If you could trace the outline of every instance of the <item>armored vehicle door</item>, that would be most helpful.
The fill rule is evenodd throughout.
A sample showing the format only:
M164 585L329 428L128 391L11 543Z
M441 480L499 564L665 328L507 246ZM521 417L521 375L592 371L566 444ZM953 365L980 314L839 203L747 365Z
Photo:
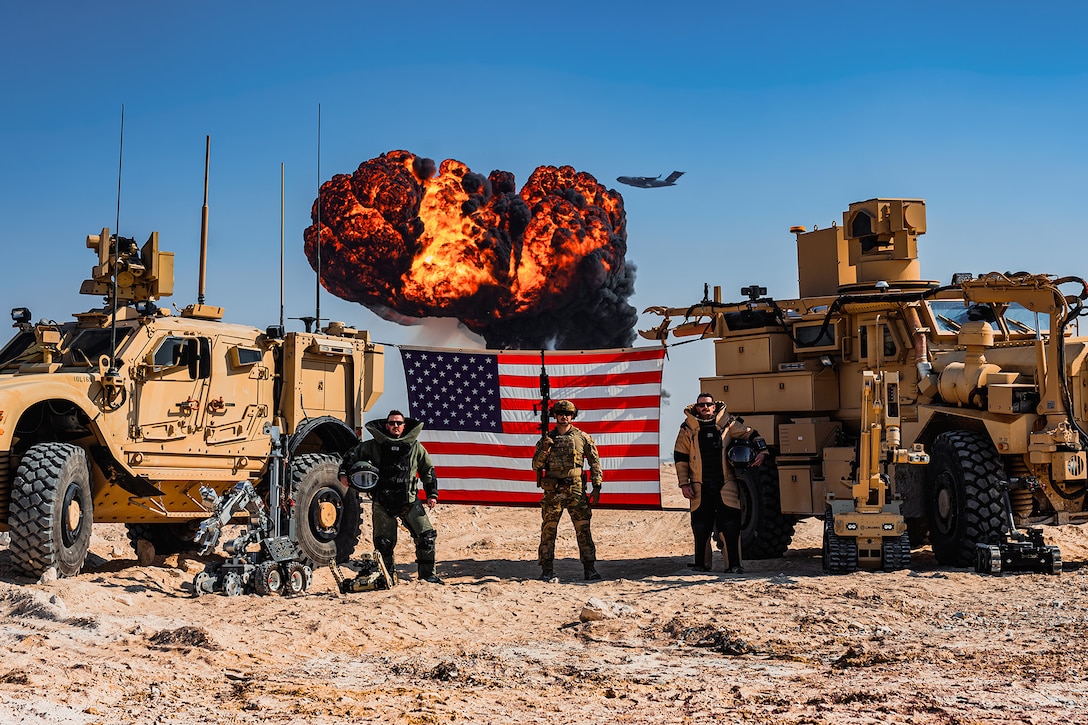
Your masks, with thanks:
M271 416L273 360L271 352L258 347L252 339L218 334L214 340L210 362L211 373L207 383L208 394L204 414L204 440L211 455L262 457L268 453L268 437L263 432L263 425Z
M140 449L144 443L151 444L154 451L178 454L185 452L200 453L200 432L204 423L211 370L211 341L209 337L171 334L167 334L154 343L144 361L138 367L133 408L135 428L134 440Z

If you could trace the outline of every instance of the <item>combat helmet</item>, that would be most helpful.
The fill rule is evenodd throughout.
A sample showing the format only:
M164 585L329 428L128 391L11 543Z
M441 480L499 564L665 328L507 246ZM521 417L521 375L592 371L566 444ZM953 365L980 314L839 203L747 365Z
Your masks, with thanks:
M569 414L573 418L577 417L578 411L576 406L570 400L560 400L553 404L550 412L552 416L556 416L560 414Z

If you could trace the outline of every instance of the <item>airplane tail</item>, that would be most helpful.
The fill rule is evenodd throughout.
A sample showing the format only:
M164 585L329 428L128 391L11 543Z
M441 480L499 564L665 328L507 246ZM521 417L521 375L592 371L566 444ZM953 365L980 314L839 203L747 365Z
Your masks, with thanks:
M678 178L684 174L684 172L678 171L674 171L665 179L665 183L674 184Z

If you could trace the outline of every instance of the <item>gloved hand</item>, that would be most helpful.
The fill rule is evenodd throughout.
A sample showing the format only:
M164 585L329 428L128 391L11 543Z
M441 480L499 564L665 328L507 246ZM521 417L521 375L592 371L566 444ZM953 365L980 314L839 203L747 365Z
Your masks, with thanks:
M589 504L592 506L596 506L599 502L601 494L601 485L597 484L592 487L592 490L588 497Z
M685 499L691 500L695 498L695 495L693 487L690 483L686 483L681 486L681 492Z
M540 440L539 445L540 450L544 452L548 452L552 446L553 440L549 435L543 435Z

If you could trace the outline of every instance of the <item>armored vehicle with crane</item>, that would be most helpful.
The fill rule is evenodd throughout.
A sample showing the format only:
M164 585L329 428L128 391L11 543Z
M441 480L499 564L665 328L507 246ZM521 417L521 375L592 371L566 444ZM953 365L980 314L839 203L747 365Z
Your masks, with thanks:
M1060 568L1060 557L1008 540L1018 525L1088 521L1088 363L1088 339L1080 336L1077 321L1084 314L1088 283L1076 276L1014 272L953 275L948 283L921 279L917 239L926 232L926 207L923 199L877 198L850 204L841 222L819 230L794 226L800 291L796 299L774 299L759 284L742 288L740 301L723 302L719 286L691 306L648 308L666 319L641 335L667 343L670 337L694 336L714 340L715 374L700 379L701 391L712 394L763 434L776 453L773 463L746 472L742 477L743 552L754 559L780 556L787 549L799 518L852 513L869 504L856 490L867 375L895 375L885 407L896 413L896 439L883 450L926 451L928 464L904 454L887 461L887 500L895 502L914 547L928 540L939 563L965 567L1008 551L1011 571L1038 554L1039 570ZM860 562L894 568L902 556L877 552ZM866 498L881 486L865 486Z

